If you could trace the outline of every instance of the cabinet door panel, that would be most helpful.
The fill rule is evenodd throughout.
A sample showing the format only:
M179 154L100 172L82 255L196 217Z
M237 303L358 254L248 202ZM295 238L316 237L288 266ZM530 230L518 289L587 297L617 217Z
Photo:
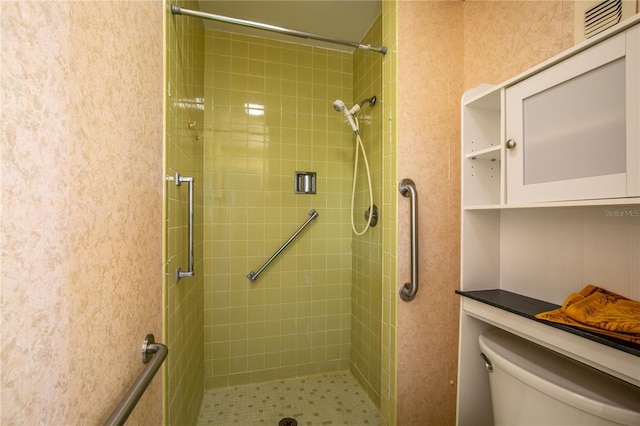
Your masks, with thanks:
M524 154L524 181L525 185L626 172L625 91L625 61L621 58L523 100L524 121L523 126Z
M516 146L507 152L507 203L514 203L624 197L629 195L627 191L628 154L627 83L629 70L626 54L626 34L621 34L506 89L506 137L516 141Z

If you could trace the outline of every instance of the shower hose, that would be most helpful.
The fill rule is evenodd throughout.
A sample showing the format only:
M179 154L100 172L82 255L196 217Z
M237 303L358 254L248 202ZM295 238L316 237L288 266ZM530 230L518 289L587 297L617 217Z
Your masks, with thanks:
M359 123L356 115L352 114L355 121L357 131L355 132L356 136L356 144L354 165L354 169L351 202L351 226L354 233L359 236L363 235L369 229L373 215L373 199L371 177L369 166L363 143L359 131ZM359 153L361 149L366 170L366 174L368 182L369 200L369 213L367 222L363 230L359 231L356 229L354 219L354 203L356 188Z

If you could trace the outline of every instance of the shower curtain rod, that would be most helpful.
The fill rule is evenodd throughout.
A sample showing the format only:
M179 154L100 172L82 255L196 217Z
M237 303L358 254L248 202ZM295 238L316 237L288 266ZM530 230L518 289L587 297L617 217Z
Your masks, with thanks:
M369 44L364 44L347 41L330 37L272 25L258 22L239 19L220 15L203 12L197 10L185 8L178 5L172 4L171 9L172 14L177 15L184 15L219 21L234 24L280 33L297 37L311 39L358 48L359 49L376 51L382 54L386 54L387 50L386 46L373 46Z

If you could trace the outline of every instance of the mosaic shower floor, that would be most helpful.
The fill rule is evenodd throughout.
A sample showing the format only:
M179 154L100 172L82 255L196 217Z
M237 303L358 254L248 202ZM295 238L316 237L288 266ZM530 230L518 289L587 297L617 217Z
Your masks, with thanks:
M199 419L199 426L219 425L259 425L278 426L282 419L296 419L298 426L319 425L367 425L380 426L380 416L378 411L348 371L315 376L219 389L212 389L205 392ZM285 420L281 423L288 426L295 423Z

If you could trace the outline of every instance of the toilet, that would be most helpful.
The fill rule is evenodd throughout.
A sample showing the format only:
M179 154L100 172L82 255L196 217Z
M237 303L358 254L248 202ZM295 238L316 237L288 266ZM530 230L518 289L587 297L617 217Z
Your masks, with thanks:
M502 330L494 329L479 336L479 343L489 375L495 425L560 425L564 426L575 425L640 425L640 388Z

